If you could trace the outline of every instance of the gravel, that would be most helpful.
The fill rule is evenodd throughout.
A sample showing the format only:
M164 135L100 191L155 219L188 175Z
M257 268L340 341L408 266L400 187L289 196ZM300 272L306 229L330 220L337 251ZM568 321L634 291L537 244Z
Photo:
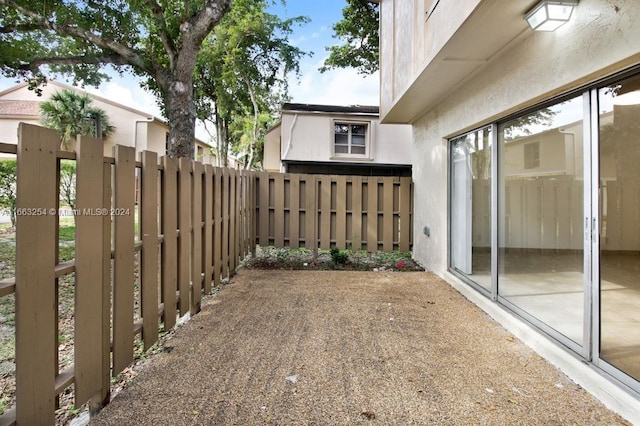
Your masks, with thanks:
M212 425L303 424L320 425L375 424L499 425L510 424L543 425L623 425L630 424L608 409L440 279L426 272L271 271L244 269L215 295L204 299L201 312L165 340L163 350L151 357L137 375L93 421L90 425Z

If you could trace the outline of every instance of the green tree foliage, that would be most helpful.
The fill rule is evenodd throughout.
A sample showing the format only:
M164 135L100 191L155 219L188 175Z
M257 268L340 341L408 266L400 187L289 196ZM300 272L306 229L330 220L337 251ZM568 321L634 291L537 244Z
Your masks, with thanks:
M60 200L66 204L72 209L76 210L76 165L75 161L64 160L60 162Z
M17 188L16 186L17 182L16 171L16 160L8 159L0 160L0 207L8 210L12 226L15 226L16 220L16 199L17 195L16 192Z
M41 121L44 126L53 129L60 135L62 146L67 149L70 143L77 134L97 137L97 129L100 125L102 138L106 139L115 131L115 127L109 123L109 119L105 111L91 105L92 100L89 95L67 89L54 93L49 100L40 104Z
M342 20L333 25L334 37L343 43L325 48L330 53L320 70L324 72L335 68L355 68L360 74L372 74L379 69L379 4L367 0L346 0L347 5L343 10L343 16Z
M229 8L232 0L105 0L100 2L83 0L0 0L0 43L2 50L0 57L0 72L6 76L27 80L35 88L51 74L72 75L74 83L96 85L106 78L102 67L109 64L122 72L131 70L158 89L169 123L169 154L178 157L193 157L196 111L193 99L194 69L202 43Z
M218 159L222 161L219 165L226 165L227 154L230 150L244 159L246 168L254 168L261 160L264 135L269 125L273 124L276 114L282 102L287 99L287 78L290 73L299 74L299 61L306 53L289 43L288 37L292 32L294 26L309 22L307 17L297 17L284 20L266 12L266 8L275 2L263 0L234 0L231 8L204 43L196 66L196 97L199 118L211 121L215 127Z

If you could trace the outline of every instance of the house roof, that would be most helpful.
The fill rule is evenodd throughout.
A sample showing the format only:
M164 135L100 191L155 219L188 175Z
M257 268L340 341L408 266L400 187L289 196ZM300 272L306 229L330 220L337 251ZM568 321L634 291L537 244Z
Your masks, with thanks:
M293 111L316 112L341 113L371 114L379 114L379 107L377 106L354 105L350 106L324 105L295 103L285 103L282 107L282 111Z
M13 117L20 116L39 117L39 101L7 100L0 99L0 116L9 116ZM87 94L94 99L134 113L143 116L164 126L168 127L168 122L164 119L145 112L114 101L84 90L78 87L65 84L55 80L49 80L46 84ZM25 87L29 84L25 82L0 91L0 98L5 95ZM194 138L195 143L207 147L212 147L212 145L198 138Z
M30 117L39 117L39 109L40 101L9 100L0 100L0 116Z

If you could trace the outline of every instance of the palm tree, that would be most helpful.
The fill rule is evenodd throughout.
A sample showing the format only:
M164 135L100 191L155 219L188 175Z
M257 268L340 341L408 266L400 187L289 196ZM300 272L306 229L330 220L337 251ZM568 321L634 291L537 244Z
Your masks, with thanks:
M56 92L52 95L49 101L44 102L40 105L41 121L44 126L53 129L60 135L62 147L67 150L70 142L78 134L96 137L98 136L97 132L98 122L101 129L101 137L105 139L114 132L115 127L109 124L108 116L104 110L96 107L91 106L92 99L87 94L79 93L68 89Z

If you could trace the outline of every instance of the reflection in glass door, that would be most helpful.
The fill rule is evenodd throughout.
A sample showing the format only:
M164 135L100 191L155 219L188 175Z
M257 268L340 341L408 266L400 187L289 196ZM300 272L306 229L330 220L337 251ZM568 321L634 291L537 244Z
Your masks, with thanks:
M585 343L585 318L584 314L585 294L583 219L584 203L583 128L583 102L580 96L516 118L499 126L500 157L499 252L498 293L502 301L554 333L558 333L581 346Z
M452 173L451 186L451 267L458 272L463 274L486 290L491 290L491 140L492 134L490 126L457 138L451 141L451 169Z
M600 358L634 378L640 381L640 78L631 79L599 90L600 188L600 346Z

